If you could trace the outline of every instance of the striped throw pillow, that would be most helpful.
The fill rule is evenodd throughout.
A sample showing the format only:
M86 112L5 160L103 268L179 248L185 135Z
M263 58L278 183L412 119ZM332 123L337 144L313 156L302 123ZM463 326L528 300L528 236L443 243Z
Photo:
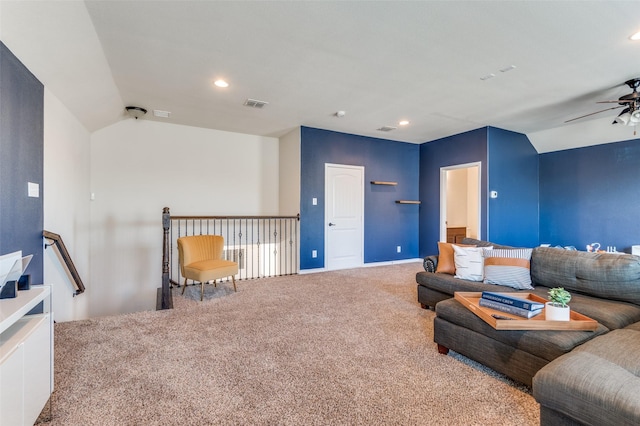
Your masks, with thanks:
M533 289L530 273L530 260L533 249L496 249L490 250L484 249L484 283L494 284L506 286L518 289Z

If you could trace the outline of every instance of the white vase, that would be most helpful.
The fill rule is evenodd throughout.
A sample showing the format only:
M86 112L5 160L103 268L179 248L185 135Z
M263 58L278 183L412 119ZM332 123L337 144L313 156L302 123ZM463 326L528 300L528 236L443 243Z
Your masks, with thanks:
M563 306L555 306L550 302L545 303L545 319L549 321L570 321L570 306L561 307Z

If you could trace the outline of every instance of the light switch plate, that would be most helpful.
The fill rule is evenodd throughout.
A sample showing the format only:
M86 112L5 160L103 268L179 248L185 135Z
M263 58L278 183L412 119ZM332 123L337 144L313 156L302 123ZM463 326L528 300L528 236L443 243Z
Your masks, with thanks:
M32 197L37 198L39 197L39 185L38 183L28 182L28 197Z

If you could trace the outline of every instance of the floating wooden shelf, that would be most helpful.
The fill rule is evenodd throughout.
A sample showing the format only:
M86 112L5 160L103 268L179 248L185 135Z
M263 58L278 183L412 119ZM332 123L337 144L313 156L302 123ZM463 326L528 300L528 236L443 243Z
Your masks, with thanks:
M396 203L401 204L421 204L421 201L413 200L396 200Z
M389 181L372 181L369 183L376 185L387 185L396 186L397 184L397 182Z

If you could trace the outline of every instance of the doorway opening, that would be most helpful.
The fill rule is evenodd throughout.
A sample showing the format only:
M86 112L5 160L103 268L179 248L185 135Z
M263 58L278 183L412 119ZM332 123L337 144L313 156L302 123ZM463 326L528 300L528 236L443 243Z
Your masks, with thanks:
M455 243L460 243L463 238L467 237L481 239L481 213L480 204L481 182L481 162L476 162L444 167L440 169L440 241Z

